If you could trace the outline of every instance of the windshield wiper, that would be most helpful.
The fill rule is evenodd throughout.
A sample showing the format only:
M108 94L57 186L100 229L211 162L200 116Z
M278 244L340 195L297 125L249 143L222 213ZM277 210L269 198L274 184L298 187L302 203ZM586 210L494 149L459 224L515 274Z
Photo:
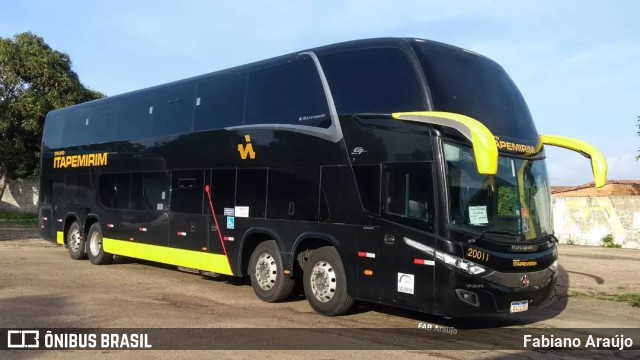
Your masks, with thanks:
M502 230L485 230L481 232L476 236L472 238L467 242L472 243L484 237L485 234L493 234L508 235L518 237L519 240L520 238L520 234Z

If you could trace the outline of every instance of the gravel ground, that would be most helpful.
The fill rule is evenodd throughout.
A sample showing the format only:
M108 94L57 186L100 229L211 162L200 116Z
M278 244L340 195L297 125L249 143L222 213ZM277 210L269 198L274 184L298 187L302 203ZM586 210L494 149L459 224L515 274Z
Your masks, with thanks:
M561 329L638 328L640 323L640 308L623 303L597 299L595 295L640 292L640 251L636 250L567 246L560 246L560 272L559 297L553 305L540 311L510 316L494 316L449 320L383 306L360 304L349 315L330 318L315 314L299 291L290 301L269 305L258 300L247 280L227 277L212 278L175 270L176 268L121 258L112 266L93 266L87 261L72 261L68 256L66 249L39 239L34 231L21 229L0 229L0 328L314 328L344 328L357 330L363 328L417 328L419 323L438 324L463 329L501 328L512 327ZM85 358L89 355L115 359L126 358L197 358L216 356L239 359L259 357L263 359L290 357L310 359L357 358L422 358L429 357L454 359L523 357L531 358L609 358L614 355L626 358L637 358L639 352L594 352L570 351L562 353L482 350L476 351L419 350L335 351L223 351L205 352L193 350L183 351L11 351L0 354L0 358ZM245 337L228 339L230 346L245 349L254 345ZM371 338L363 340L374 348L380 344L380 339ZM473 343L473 339L458 337L460 341ZM400 338L390 333L389 342ZM320 331L317 341L322 344L323 335Z

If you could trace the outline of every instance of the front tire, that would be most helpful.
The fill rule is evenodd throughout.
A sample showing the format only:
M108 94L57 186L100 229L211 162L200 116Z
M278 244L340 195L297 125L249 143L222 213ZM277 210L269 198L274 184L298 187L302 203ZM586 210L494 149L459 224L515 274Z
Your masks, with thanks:
M284 276L283 269L283 264L278 246L274 240L270 240L261 243L257 246L250 259L249 264L248 272L250 276L252 286L257 297L263 301L268 302L276 302L281 301L289 297L293 289L295 282L292 278Z
M103 247L103 240L101 228L99 223L95 223L90 226L87 238L88 238L87 251L90 260L92 264L99 265L104 265L112 263L113 259L113 255L108 253L104 252Z
M85 251L85 240L82 235L80 230L80 226L78 222L74 221L70 226L67 231L66 238L66 243L69 254L72 259L77 260L83 260L87 258Z
M330 246L326 246L313 251L305 264L304 269L303 281L305 294L310 305L317 313L328 316L332 316L344 314L350 309L353 304L354 300L347 292L347 285L345 271L340 257L336 249Z

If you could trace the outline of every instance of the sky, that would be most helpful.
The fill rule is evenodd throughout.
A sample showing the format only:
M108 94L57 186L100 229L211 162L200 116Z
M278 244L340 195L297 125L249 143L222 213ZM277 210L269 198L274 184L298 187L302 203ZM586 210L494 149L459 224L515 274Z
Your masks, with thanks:
M362 38L394 36L423 38L452 44L484 55L500 63L509 74L525 97L540 134L569 136L585 141L599 149L608 160L608 179L640 180L640 162L635 159L640 147L637 123L640 109L640 1L541 0L533 1L364 0L286 1L168 1L164 0L130 1L66 1L5 0L0 11L0 37L11 37L20 32L30 31L42 37L52 48L69 54L73 62L73 68L85 86L109 95L113 95L326 44ZM547 166L552 185L577 185L593 180L589 160L568 150L547 148Z

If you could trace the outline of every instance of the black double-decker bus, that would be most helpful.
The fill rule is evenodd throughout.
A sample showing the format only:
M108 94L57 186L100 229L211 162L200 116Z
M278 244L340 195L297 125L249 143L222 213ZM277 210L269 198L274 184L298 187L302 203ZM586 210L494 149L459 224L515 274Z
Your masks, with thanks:
M604 184L607 167L601 154L583 142L562 137L539 135L522 96L504 70L490 59L460 48L421 39L389 38L354 41L321 47L49 112L44 126L39 216L41 237L66 246L72 259L88 259L95 264L109 264L115 254L227 275L249 276L257 297L272 303L289 297L295 282L300 280L312 309L327 316L346 313L355 299L401 307L450 317L483 313L528 311L551 303L557 278L557 248L552 226L550 188L544 160L544 144L578 150L591 159L597 187Z

